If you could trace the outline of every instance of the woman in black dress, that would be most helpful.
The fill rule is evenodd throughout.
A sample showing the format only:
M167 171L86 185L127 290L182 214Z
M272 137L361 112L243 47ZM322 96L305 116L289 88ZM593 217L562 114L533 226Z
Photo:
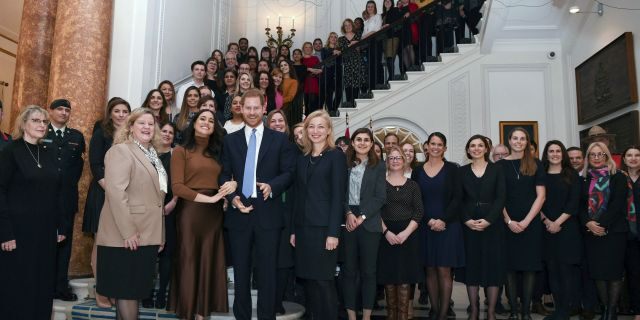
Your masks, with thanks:
M470 319L479 319L479 286L485 287L488 301L487 319L496 320L495 308L499 295L499 289L504 283L506 275L505 262L504 227L501 223L500 218L504 207L505 187L504 175L500 167L489 161L489 144L485 136L475 135L468 140L465 148L467 157L473 162L460 168L460 172L463 191L461 208L462 220L465 224L464 233L466 257L465 279L470 305Z
M3 319L51 319L55 278L56 242L64 241L71 222L65 220L65 215L61 214L59 193L61 182L53 157L45 148L40 148L41 140L47 134L48 112L39 106L28 106L16 119L13 136L15 140L6 146L0 154L0 232L0 272L3 276L0 288L0 313Z
M387 160L387 169L386 184L387 202L381 214L382 218L383 239L380 243L378 254L378 270L377 275L378 283L385 285L385 290L387 314L387 319L408 319L409 315L410 292L411 284L423 281L424 277L420 265L420 236L416 231L423 216L424 210L420 188L416 182L407 178L404 174L406 163L406 159L403 152L396 146L390 148Z
M131 110L129 103L123 99L118 97L114 97L108 102L105 117L100 121L95 124L89 147L89 160L92 176L92 180L88 190L83 219L82 231L86 233L97 234L99 218L104 202L104 158L106 153L112 145L114 132L125 122ZM111 307L111 302L106 298L96 291L96 302L99 307L107 308ZM94 243L91 256L91 264L94 278L97 278L96 266L97 256L97 245Z
M506 180L506 198L503 216L509 230L506 237L507 249L507 294L511 308L509 319L517 319L518 304L517 299L517 285L518 273L522 273L522 305L521 310L522 320L531 320L530 307L535 281L536 272L542 270L542 222L537 216L541 209L545 199L544 169L541 164L530 151L531 147L531 141L527 132L522 128L518 127L509 132L508 138L511 154L497 163L503 172Z
M625 251L629 226L626 219L627 215L627 198L629 189L625 175L617 169L607 146L600 142L593 142L587 150L588 163L583 170L583 176L585 180L582 186L580 216L581 224L586 230L584 238L588 268L591 278L595 280L599 298L604 307L602 319L613 320L617 319L617 303L621 293Z
M356 320L358 292L361 292L362 320L370 320L376 294L376 263L378 256L378 249L382 231L380 214L382 206L386 203L385 172L384 164L376 155L372 148L374 139L373 133L368 128L359 128L354 133L346 153L349 170L348 177L348 190L344 210L347 232L343 234L343 239L345 259L342 270L344 277L344 298L349 320Z
M626 171L628 182L631 186L633 193L633 198L634 202L633 213L630 209L627 218L630 229L625 257L625 270L628 282L630 304L635 316L635 320L640 320L640 286L638 285L640 282L640 236L637 215L640 208L640 181L638 178L640 175L640 146L630 146L622 154L623 158L622 169Z
M386 31L388 39L384 40L384 54L388 76L386 83L394 78L395 73L394 68L395 64L394 62L395 58L398 54L398 49L400 41L399 37L401 33L397 31L397 26ZM383 11L382 15L383 23L383 28L395 22L402 17L397 7L394 6L394 0L383 0Z
M434 132L427 138L428 150L428 159L422 167L412 171L412 179L420 186L425 212L422 224L422 234L424 246L424 264L427 276L427 286L432 307L432 313L436 315L438 319L446 319L449 308L453 285L452 269L465 266L465 258L462 228L459 219L459 207L461 199L461 186L459 176L459 170L455 164L444 160L444 154L446 150L446 138L441 132Z
M577 218L580 194L580 181L577 173L571 166L565 146L560 141L552 140L545 145L542 157L542 163L547 174L545 180L546 191L547 196L541 214L541 218L545 226L543 249L543 257L547 266L550 286L554 299L555 309L550 318L561 320L569 319L573 290L578 285L573 283L574 275L578 271L577 267L581 259L581 237Z
M338 257L337 248L341 225L344 220L344 207L347 179L346 159L343 152L335 148L332 130L332 121L326 111L319 110L312 113L305 119L303 141L305 154L297 159L295 184L296 196L294 203L294 222L290 242L295 248L295 265L297 277L303 279L309 312L313 319L332 320L337 319L338 302L334 279Z

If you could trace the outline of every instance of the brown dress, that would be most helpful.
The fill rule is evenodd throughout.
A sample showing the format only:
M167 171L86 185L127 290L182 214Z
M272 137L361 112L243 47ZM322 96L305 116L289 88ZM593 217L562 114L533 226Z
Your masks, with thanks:
M223 237L223 219L222 200L214 204L193 202L197 194L214 195L218 188L218 176L222 167L216 160L204 156L202 150L207 143L207 139L196 139L196 148L192 152L180 146L174 149L171 161L172 192L180 198L176 208L177 242L176 255L171 284L169 306L181 319L193 319L195 314L207 317L213 312L228 312L227 281Z

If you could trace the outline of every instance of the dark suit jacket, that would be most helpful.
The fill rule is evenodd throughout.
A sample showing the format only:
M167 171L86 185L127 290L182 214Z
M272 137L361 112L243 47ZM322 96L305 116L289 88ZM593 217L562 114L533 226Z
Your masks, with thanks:
M609 201L607 204L607 211L601 215L597 222L609 232L627 232L629 227L626 219L627 213L627 193L628 191L626 177L623 173L619 172L612 176L609 182L610 194ZM591 178L588 174L582 185L580 218L582 227L586 229L586 223L593 220L588 215L588 205L589 189Z
M244 167L247 150L247 144L244 129L239 130L225 136L223 141L222 164L222 171L219 177L220 185L233 179L238 183L236 191L226 197L230 202L235 196L239 196L245 205L253 205L254 209L248 214L242 213L231 206L225 218L225 227L232 229L243 229L248 228L251 216L257 219L258 225L263 228L282 228L284 223L283 206L279 196L292 184L295 156L294 149L285 134L269 129L265 127L258 155L256 174L256 182L266 183L270 185L272 192L271 198L265 202L259 188L257 190L257 198L250 201L242 194Z
M360 203L359 205L361 213L365 215L366 219L362 225L367 231L374 232L382 232L381 219L380 213L382 208L386 202L386 170L384 162L380 161L373 167L367 166L362 179L360 193ZM347 178L346 193L344 213L351 211L349 208L349 177L352 169L348 169Z
M62 175L62 183L63 189L61 194L64 198L64 203L63 212L66 214L75 214L78 210L78 183L83 171L84 162L82 155L85 151L85 140L83 134L79 131L75 129L67 127L63 136L62 141L58 141L53 127L49 124L47 134L43 140L43 147L51 149L58 170Z
M336 148L325 152L311 164L310 155L300 156L297 161L295 186L296 190L296 198L294 202L294 226L291 233L295 235L295 226L305 226L328 227L328 232L327 236L338 237L340 232L340 226L344 219L344 208L347 180L347 172L346 159L344 153Z

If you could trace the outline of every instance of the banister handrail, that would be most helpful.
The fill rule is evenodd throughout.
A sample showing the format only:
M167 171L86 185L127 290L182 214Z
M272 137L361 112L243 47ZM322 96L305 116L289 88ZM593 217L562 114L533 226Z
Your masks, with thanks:
M393 28L395 28L404 24L408 21L412 24L411 20L416 18L423 14L431 14L439 4L439 1L432 1L432 2L423 6L419 8L415 11L405 18L403 17L392 23L387 25L364 39L360 40L355 44L343 50L340 55L333 55L323 60L313 67L319 69L323 67L327 64L332 63L340 56L348 53L361 47L367 46L371 42L376 40L378 37L386 35L387 32ZM335 49L339 50L338 48Z

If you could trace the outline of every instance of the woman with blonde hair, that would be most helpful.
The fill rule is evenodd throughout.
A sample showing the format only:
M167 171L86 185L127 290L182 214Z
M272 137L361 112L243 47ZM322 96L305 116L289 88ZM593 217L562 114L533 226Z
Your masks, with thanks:
M338 47L338 41L339 35L335 32L330 32L327 39L325 47L322 48L321 57L324 64L322 76L320 78L320 106L326 104L326 108L331 116L337 116L337 110L342 98L342 61L341 52ZM326 61L330 58L335 56L334 61Z
M594 142L589 145L586 154L588 161L583 169L584 182L582 186L581 206L580 215L581 224L586 230L584 237L587 265L591 278L595 280L598 295L603 305L602 318L612 320L617 319L617 304L623 285L624 258L629 227L626 218L628 213L627 198L629 191L625 175L617 169L616 165L607 146L601 142Z
M0 155L0 252L0 268L3 278L0 288L0 313L4 319L50 319L55 289L55 270L57 243L63 241L68 233L70 221L66 221L60 207L59 194L61 183L52 150L42 147L42 140L47 133L48 115L46 110L38 106L26 106L15 122L13 135L14 140L4 148Z
M157 254L164 244L163 204L165 195L168 190L168 176L154 148L161 145L160 133L152 111L144 107L132 111L125 124L115 133L114 144L105 155L105 203L102 210L96 239L98 260L97 273L97 291L116 299L116 317L123 320L138 319L138 300L146 298L153 287Z
M290 242L295 248L295 260L296 276L304 281L305 292L310 314L314 319L337 320L337 296L334 279L338 256L337 254L338 240L344 215L344 205L347 183L346 179L347 173L346 159L343 152L335 148L332 123L328 113L321 109L310 114L305 120L303 134L303 155L297 159L295 183L296 197L294 201L294 217Z

